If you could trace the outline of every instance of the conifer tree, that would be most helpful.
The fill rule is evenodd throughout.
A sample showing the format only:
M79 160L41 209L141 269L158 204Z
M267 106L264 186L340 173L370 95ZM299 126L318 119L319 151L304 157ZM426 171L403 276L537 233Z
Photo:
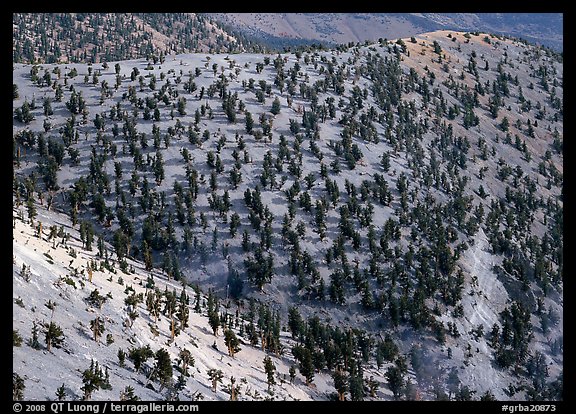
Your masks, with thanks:
M13 401L20 401L24 399L24 391L26 387L24 380L21 376L16 373L13 372Z
M158 378L161 385L160 391L161 393L162 389L172 381L172 376L173 372L171 360L170 356L167 350L161 347L155 354L155 364L154 368L155 376Z
M226 346L227 346L229 355L233 358L234 358L235 353L239 352L240 350L239 341L235 334L231 329L227 329L224 333L224 338Z
M58 400L58 401L62 401L63 400L66 398L66 394L65 385L63 382L61 386L57 388L56 393L55 393Z
M99 338L103 333L105 329L104 325L104 321L99 317L94 318L96 319L90 321L90 328L93 334L94 341L98 342Z
M265 372L267 376L268 391L269 389L270 391L270 387L276 383L274 378L274 374L276 370L276 368L273 362L270 357L269 355L265 356L263 361L264 365Z
M332 377L334 381L334 386L338 394L339 401L345 401L345 395L348 389L348 383L347 378L344 372L343 373L341 369L337 369L333 372Z
M128 385L124 388L120 394L120 401L126 401L131 402L140 401L140 398L134 393L134 389L132 386Z
M64 335L62 330L60 326L53 322L43 324L44 328L45 340L48 352L51 352L51 347L60 348L64 341Z
M281 109L280 101L278 97L276 97L273 102L272 104L271 113L275 115L279 114Z
M312 382L315 375L315 369L312 354L308 348L298 345L293 347L292 351L296 359L299 363L299 371L305 378L306 385L309 386Z
M217 387L218 382L222 383L223 373L221 370L213 369L213 368L207 371L207 373L211 382L212 386L212 390L215 394L216 393Z

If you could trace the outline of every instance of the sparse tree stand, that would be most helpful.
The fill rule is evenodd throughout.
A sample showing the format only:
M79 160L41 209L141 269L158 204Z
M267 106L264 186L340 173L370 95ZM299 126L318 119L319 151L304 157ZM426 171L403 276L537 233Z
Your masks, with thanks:
M221 370L214 369L210 369L207 373L212 384L212 390L215 394L216 393L217 387L218 382L222 383L223 373Z

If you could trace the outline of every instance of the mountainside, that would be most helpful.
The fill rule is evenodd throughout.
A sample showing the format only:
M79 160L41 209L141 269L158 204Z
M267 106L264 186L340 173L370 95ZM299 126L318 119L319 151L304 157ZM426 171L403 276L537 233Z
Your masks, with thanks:
M53 397L62 380L67 397L86 397L86 381L98 377L92 399L117 398L128 384L143 399L182 398L230 399L232 375L240 389L239 399L440 399L559 400L563 398L563 55L519 41L481 33L437 31L391 41L269 55L256 53L192 53L98 63L14 64L13 183L14 217L14 328L22 338L21 347L14 347L14 372L24 380L26 399ZM41 324L52 320L61 327L65 343L49 350ZM179 377L184 346L196 360L190 377ZM224 382L212 392L209 369L222 369ZM90 367L91 358L109 370L109 381ZM277 373L267 375L263 356L269 355ZM37 320L39 343L31 347L33 321ZM132 355L119 365L119 348ZM139 370L132 362L149 353ZM190 302L180 292L186 284ZM59 338L54 326L49 336Z
M518 37L559 50L563 50L563 13L557 13L211 13L214 18L274 44L281 45L283 40L305 39L311 41L321 41L331 45L352 42L377 41L380 37L394 40L415 34L435 30L444 30L477 31Z
M132 394L143 400L174 400L177 396L183 400L226 400L230 398L231 383L235 380L239 399L307 400L324 397L321 393L302 385L300 378L290 381L289 368L294 362L290 356L274 357L276 385L269 394L263 361L267 353L243 339L236 357L230 357L221 328L219 336L214 336L206 312L207 296L197 296L194 290L166 277L159 272L147 272L142 264L128 259L129 271L100 267L98 255L83 248L82 238L65 215L47 211L39 205L35 223L47 230L54 226L60 233L57 237L33 228L20 219L25 214L23 209L14 210L13 279L14 311L14 327L27 341L14 349L13 361L14 369L25 381L25 400L55 400L57 388L63 387L64 400L81 400L85 398L83 372L96 362L109 376L108 385L93 389L92 400L121 400L127 398L126 387L132 387ZM178 297L179 305L189 308L187 329L178 327L179 332L172 341L169 315L158 312L156 317L147 315L139 298L155 290L161 294L166 290ZM154 373L154 356L149 356L138 372L134 368L130 350L146 349L147 345L155 354L160 348L168 351L173 365L174 382L164 384ZM64 332L64 344L46 351L42 333L43 325L54 321ZM225 301L221 308L234 330L249 320L235 316L235 306ZM223 371L215 391L209 373L211 369ZM36 350L29 341L35 323L37 327L40 343ZM92 323L97 319L102 322L103 332L96 337ZM118 352L126 352L125 362L120 363ZM327 381L321 375L316 382L318 386ZM284 332L282 339L287 343L292 342ZM187 296L182 303L182 291Z
M151 58L160 59L162 55L197 52L226 53L249 51L262 51L261 47L240 34L228 32L204 15L192 13L13 13L13 61L29 63L34 62L90 62L94 63L137 58Z

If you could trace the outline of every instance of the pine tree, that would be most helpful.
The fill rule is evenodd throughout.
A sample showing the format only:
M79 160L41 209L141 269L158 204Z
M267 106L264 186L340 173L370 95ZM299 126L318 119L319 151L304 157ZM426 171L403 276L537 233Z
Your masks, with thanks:
M26 205L27 205L27 211L30 224L32 224L34 220L37 215L37 211L35 205L32 195L29 195Z
M272 104L271 113L275 115L279 114L281 109L280 101L278 97L276 97L273 102Z
M207 371L207 373L212 384L212 390L215 394L216 393L217 387L218 382L222 383L223 373L221 370L213 369L213 368Z
M154 323L157 323L158 317L160 313L161 309L161 299L162 295L158 289L148 291L146 298L146 303L147 309L150 314L154 319Z
M253 130L254 121L251 113L247 111L246 111L245 115L245 119L246 133L248 134L252 134Z
M138 374L142 365L150 358L154 356L154 354L149 345L144 346L146 347L136 348L130 348L128 354L128 358L134 363L134 368Z
M120 401L126 401L131 402L140 401L140 398L134 394L134 389L133 387L128 385L124 389L120 394Z
M176 310L177 302L175 290L173 292L169 292L166 286L164 294L165 299L163 313L165 314L167 313L170 319L170 325L171 339L173 342L176 334L175 329L175 325L174 314Z
M195 360L190 351L186 349L180 350L179 357L181 365L180 372L181 370L182 375L187 376L189 376L188 369L189 366L194 366L195 362Z
M309 386L312 382L315 375L315 369L313 361L312 354L308 348L297 345L293 347L292 352L294 356L299 363L299 370L301 374L305 377L306 385Z
M64 336L61 327L53 322L45 323L44 326L45 341L46 343L48 352L52 352L51 351L52 346L59 349L64 341Z
M36 321L33 321L32 333L32 337L27 342L30 347L36 350L40 350L40 343L38 337L38 327Z
M374 398L376 397L376 392L379 386L378 380L377 382L372 375L369 379L367 382L368 387L370 394L371 397Z
M201 305L201 292L199 286L196 284L195 286L194 284L195 298L194 312L199 313L201 313L202 310Z
M123 368L125 365L126 352L121 348L119 348L117 354L119 362L119 366Z
M337 369L333 372L332 377L334 381L334 386L338 394L339 401L345 401L345 395L348 389L348 383L347 378L344 372L343 373L341 369Z
M231 329L227 329L224 333L224 338L226 346L227 346L229 355L233 358L234 358L235 353L240 352L239 341L235 334Z
M324 240L326 236L326 217L323 205L318 199L315 205L316 214L315 215L315 222L318 234L321 240Z
M161 392L163 388L171 382L173 372L171 360L169 353L163 347L156 352L155 357L156 361L154 369L155 375L159 379L160 385L161 383L160 392Z
M177 109L179 114L182 116L186 115L186 98L184 97L180 97L178 100Z
M350 374L348 380L348 384L350 395L351 401L362 401L364 398L364 391L363 372L356 361L350 361Z
M83 400L90 400L93 393L101 388L104 389L110 389L108 370L104 372L99 366L98 362L92 360L89 368L82 372L82 377L83 385L81 389L84 393Z
M178 306L178 310L176 314L177 317L180 323L180 330L181 330L189 326L188 324L189 316L189 309L188 304L182 301L180 301Z
M227 389L230 395L230 401L237 401L240 391L240 386L235 385L236 379L232 376L230 379L230 383Z
M218 309L218 304L213 295L211 291L209 291L208 298L208 304L207 302L208 309L208 313L209 323L213 331L214 336L218 336L218 331L220 324L220 319Z
M263 360L265 372L267 376L268 391L269 389L270 391L270 387L276 383L274 378L274 374L276 370L276 368L273 362L269 356L267 355Z
M388 386L393 393L395 399L398 399L400 396L405 383L403 374L401 369L396 365L389 367L386 372L385 376L388 382Z
M13 347L20 347L22 344L22 337L18 332L18 330L13 329Z
M296 369L294 365L291 365L289 369L290 384L291 382L292 384L294 380L296 375Z
M13 372L13 401L22 401L24 398L24 391L26 387L24 380L21 376L16 373Z
M66 398L66 394L65 385L63 382L61 386L57 388L56 393L55 393L58 400L58 401L62 401L63 400Z
M98 342L99 338L103 333L105 329L104 325L104 321L99 317L94 318L96 319L90 321L90 328L93 334L94 341Z

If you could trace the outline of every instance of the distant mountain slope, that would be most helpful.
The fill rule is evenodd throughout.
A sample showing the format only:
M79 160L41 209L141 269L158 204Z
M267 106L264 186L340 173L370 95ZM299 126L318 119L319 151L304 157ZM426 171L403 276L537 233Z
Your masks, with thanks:
M478 31L515 36L541 44L562 50L563 28L563 15L558 13L398 13L213 13L214 17L253 35L272 40L277 44L281 43L281 39L304 39L321 41L329 44L334 43L362 42L366 40L374 41L380 38L396 39L434 30L445 29L465 31Z
M203 15L192 13L14 13L13 18L13 62L96 62L156 56L157 59L162 54L200 52L223 52L260 51L260 47L241 35L228 33L216 23Z

